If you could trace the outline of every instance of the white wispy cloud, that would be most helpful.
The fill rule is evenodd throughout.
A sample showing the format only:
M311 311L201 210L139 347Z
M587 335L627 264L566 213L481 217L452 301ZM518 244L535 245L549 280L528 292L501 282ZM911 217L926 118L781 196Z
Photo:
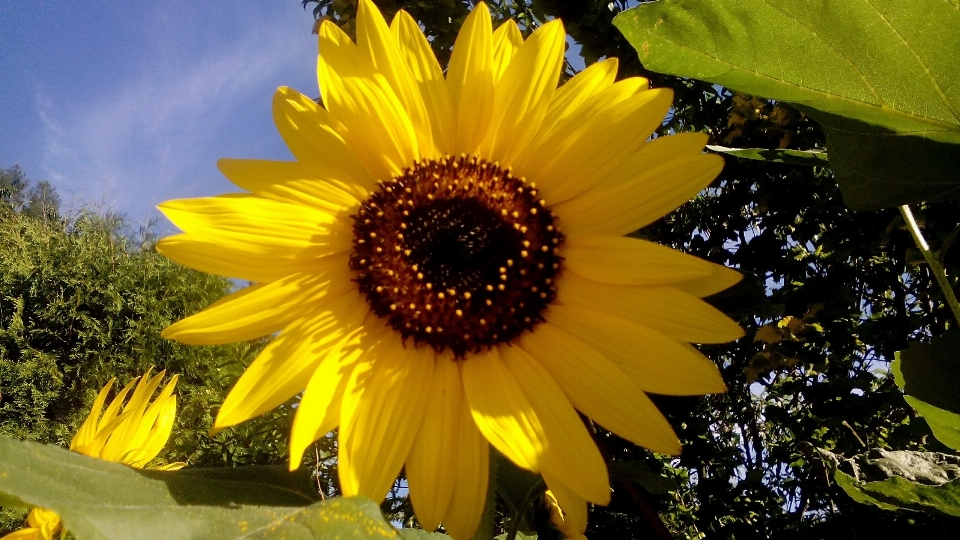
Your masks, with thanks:
M278 84L302 85L311 79L316 43L309 31L309 15L286 7L252 17L250 11L238 16L236 23L244 25L242 33L231 33L234 38L203 49L174 42L177 34L154 33L134 73L122 74L121 83L109 87L91 88L91 94L72 99L49 92L37 92L36 103L44 131L43 170L65 199L78 198L104 204L137 220L152 213L154 204L169 198L213 194L231 189L215 169L215 159L233 150L262 150L280 155L249 155L244 157L285 158L279 138L268 122L271 94ZM314 93L314 82L301 90ZM178 15L166 13L166 19Z

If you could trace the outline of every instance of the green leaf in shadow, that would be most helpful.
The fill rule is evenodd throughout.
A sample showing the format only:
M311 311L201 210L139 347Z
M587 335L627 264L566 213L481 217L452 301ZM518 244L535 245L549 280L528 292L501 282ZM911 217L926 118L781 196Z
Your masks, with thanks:
M309 540L325 538L360 539L397 538L397 531L383 519L378 506L371 500L359 497L330 499L318 502L307 472L288 473L277 467L187 470L173 472L141 471L119 464L87 457L58 447L0 437L0 501L5 505L46 507L59 513L68 529L78 540L117 540L135 537L144 540L171 540L180 538L229 539L298 539Z

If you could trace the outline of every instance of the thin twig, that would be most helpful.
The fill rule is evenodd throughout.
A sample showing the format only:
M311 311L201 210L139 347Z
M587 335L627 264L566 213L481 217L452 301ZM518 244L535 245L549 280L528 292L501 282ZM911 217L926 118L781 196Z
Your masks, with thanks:
M908 205L904 205L899 207L907 225L916 243L945 296L946 301L952 312L956 320L960 325L960 303L950 285L945 269L936 256L930 249L919 228Z

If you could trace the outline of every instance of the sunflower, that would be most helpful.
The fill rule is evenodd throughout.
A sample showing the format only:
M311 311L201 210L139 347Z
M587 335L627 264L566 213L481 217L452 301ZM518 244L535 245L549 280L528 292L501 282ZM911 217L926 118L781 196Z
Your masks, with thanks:
M70 450L92 457L126 464L135 468L150 468L164 470L174 470L184 467L184 463L172 463L161 466L149 466L150 462L157 456L169 437L176 415L176 396L173 392L177 381L177 376L172 377L156 399L151 402L150 398L161 383L165 372L161 372L150 379L150 371L143 377L135 379L123 388L103 412L107 395L114 383L113 378L101 389L88 416L71 442ZM1 540L52 540L65 538L67 533L58 514L50 510L38 507L32 509L27 518L27 526L4 536Z
M164 330L164 336L189 344L221 344L275 335L230 391L216 418L215 431L263 414L300 394L290 441L290 467L298 467L307 446L337 427L339 473L343 494L383 498L405 464L414 510L426 530L442 525L455 538L470 537L484 507L490 445L523 468L541 473L562 508L609 502L606 465L577 411L620 436L657 452L678 454L680 441L646 394L692 395L725 391L717 367L689 344L726 342L743 335L735 323L700 299L738 282L737 272L626 234L654 221L706 187L723 167L721 158L701 153L707 136L692 133L647 140L671 106L672 93L637 77L616 82L617 59L608 59L588 67L557 89L566 37L560 20L545 23L525 40L512 20L493 30L488 8L480 2L464 21L445 75L415 19L401 10L389 26L370 0L359 2L356 44L330 21L319 26L318 77L322 104L285 87L275 93L274 122L296 161L221 159L219 170L245 192L165 202L158 208L184 232L161 240L157 249L173 260L193 268L254 283Z

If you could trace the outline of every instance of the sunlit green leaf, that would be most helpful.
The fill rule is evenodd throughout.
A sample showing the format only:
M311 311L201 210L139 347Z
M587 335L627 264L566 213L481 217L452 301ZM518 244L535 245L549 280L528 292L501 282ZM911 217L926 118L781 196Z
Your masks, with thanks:
M659 72L704 80L755 95L804 105L814 110L856 119L900 133L909 133L947 142L960 142L960 69L953 54L960 49L960 15L955 4L942 0L876 3L865 0L742 0L735 2L712 0L662 0L642 5L618 15L615 23L639 53L644 66Z
M365 498L335 498L320 502L307 473L286 473L276 467L251 467L229 470L138 471L120 464L94 459L53 446L0 437L0 502L6 505L46 507L60 514L66 527L79 540L124 540L134 537L144 540L172 540L180 538L229 539L315 539L336 537L346 539L397 538L397 531L384 520L377 505Z
M828 159L826 151L809 151L778 149L744 148L731 148L713 145L707 145L707 149L712 151L746 159L810 166L827 166Z
M712 0L661 0L640 5L617 16L615 24L638 51L646 68L659 72L707 81L743 92L796 105L827 129L830 161L847 203L853 209L874 209L925 200L942 200L960 196L960 176L955 175L960 156L960 82L960 65L952 59L960 48L960 9L950 0L923 0L877 4L862 0L746 0L735 2Z
M960 457L936 452L896 451L876 449L845 459L822 449L817 449L834 472L833 476L838 485L855 500L862 503L868 503L890 510L900 508L960 516ZM838 467L851 471L852 475L841 471Z
M907 395L905 399L924 419L928 424L935 437L942 443L947 446L956 450L960 450L960 415L955 414L924 402L911 396Z
M900 508L929 512L933 511L960 517L960 479L940 485L925 485L908 481L899 477L893 477L885 480L860 484L851 476L837 470L833 478L841 488L856 501L863 503L870 503L888 510Z

